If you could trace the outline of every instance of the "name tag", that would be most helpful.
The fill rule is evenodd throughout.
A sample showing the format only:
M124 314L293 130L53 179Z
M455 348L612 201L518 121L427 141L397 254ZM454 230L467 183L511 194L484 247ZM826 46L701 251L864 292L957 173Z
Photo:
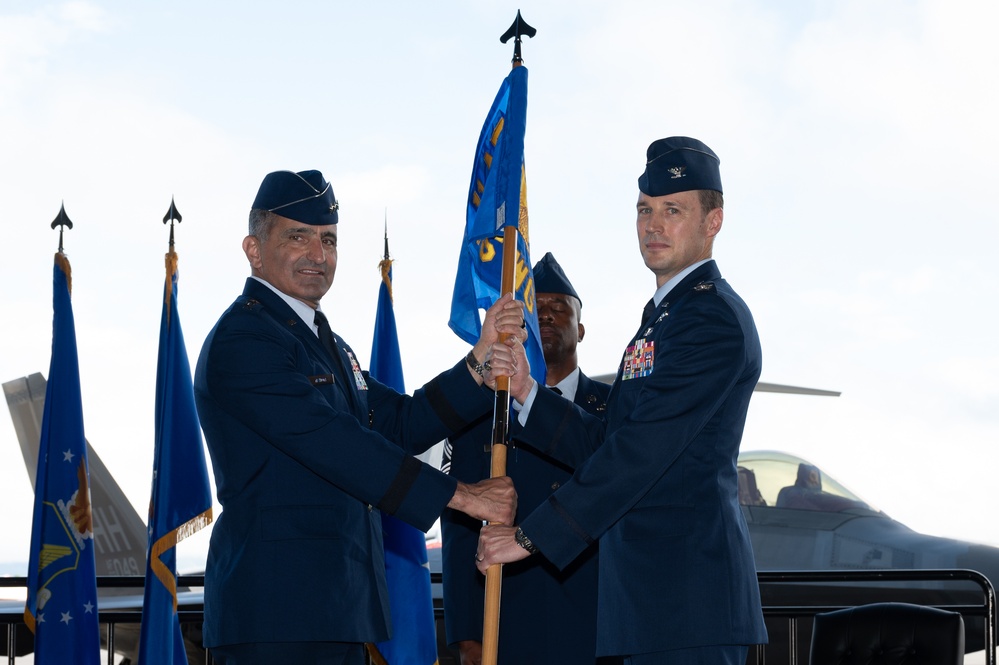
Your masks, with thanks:
M321 375L309 376L308 379L313 386L319 386L335 384L335 377L331 374L325 374Z
M635 341L633 345L628 347L624 355L622 373L622 380L626 380L648 376L653 372L654 364L654 342L642 338Z

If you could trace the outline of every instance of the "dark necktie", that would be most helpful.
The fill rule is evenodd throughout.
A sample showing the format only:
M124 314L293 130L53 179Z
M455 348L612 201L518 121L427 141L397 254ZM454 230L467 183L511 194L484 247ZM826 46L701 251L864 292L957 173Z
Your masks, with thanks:
M554 386L549 386L550 390L558 395L563 395L563 393L558 387Z
M355 398L352 387L348 381L348 375L343 363L335 338L327 319L321 311L316 310L314 322L318 329L320 341L330 355L333 362L336 380L353 410L355 405Z
M643 310L642 320L641 325L645 325L646 321L648 321L654 313L657 308L653 298L648 301Z
M339 355L337 350L335 338L327 319L321 311L316 310L314 319L314 323L318 329L318 334L320 341L334 360L338 359Z

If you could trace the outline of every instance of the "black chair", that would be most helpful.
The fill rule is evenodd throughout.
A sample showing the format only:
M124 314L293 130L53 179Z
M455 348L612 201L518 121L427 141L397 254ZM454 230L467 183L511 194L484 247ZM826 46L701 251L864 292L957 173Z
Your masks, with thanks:
M963 665L965 645L964 624L961 614L930 607L905 603L885 602L848 608L814 615L809 665Z

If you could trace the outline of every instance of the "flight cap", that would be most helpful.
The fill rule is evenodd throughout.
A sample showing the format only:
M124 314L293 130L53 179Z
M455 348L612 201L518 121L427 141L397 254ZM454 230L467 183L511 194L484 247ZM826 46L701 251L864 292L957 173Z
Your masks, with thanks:
M335 198L331 185L317 169L299 172L287 171L278 171L270 173L263 179L251 208L264 210L310 225L329 225L338 223L338 203Z
M533 268L534 289L536 293L549 293L569 295L579 300L581 305L581 300L575 290L551 252L548 252Z
M640 191L650 196L662 196L680 192L696 190L712 190L722 193L722 187L719 169L720 160L714 152L701 141L687 137L671 137L658 140L652 143L647 150L647 163L645 171L637 180Z

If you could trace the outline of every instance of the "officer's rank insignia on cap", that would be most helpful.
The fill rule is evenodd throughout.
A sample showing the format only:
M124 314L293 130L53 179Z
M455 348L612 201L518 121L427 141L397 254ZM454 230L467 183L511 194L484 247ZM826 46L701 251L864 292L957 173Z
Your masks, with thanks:
M338 204L331 185L317 169L299 172L285 171L276 171L267 175L262 182L251 208L271 212L307 225L330 225L338 223Z
M641 192L650 196L663 196L685 191L702 190L712 190L722 193L722 189L719 168L720 161L715 153L701 141L688 137L671 137L654 141L647 150L647 159L645 171L638 177L638 187Z

